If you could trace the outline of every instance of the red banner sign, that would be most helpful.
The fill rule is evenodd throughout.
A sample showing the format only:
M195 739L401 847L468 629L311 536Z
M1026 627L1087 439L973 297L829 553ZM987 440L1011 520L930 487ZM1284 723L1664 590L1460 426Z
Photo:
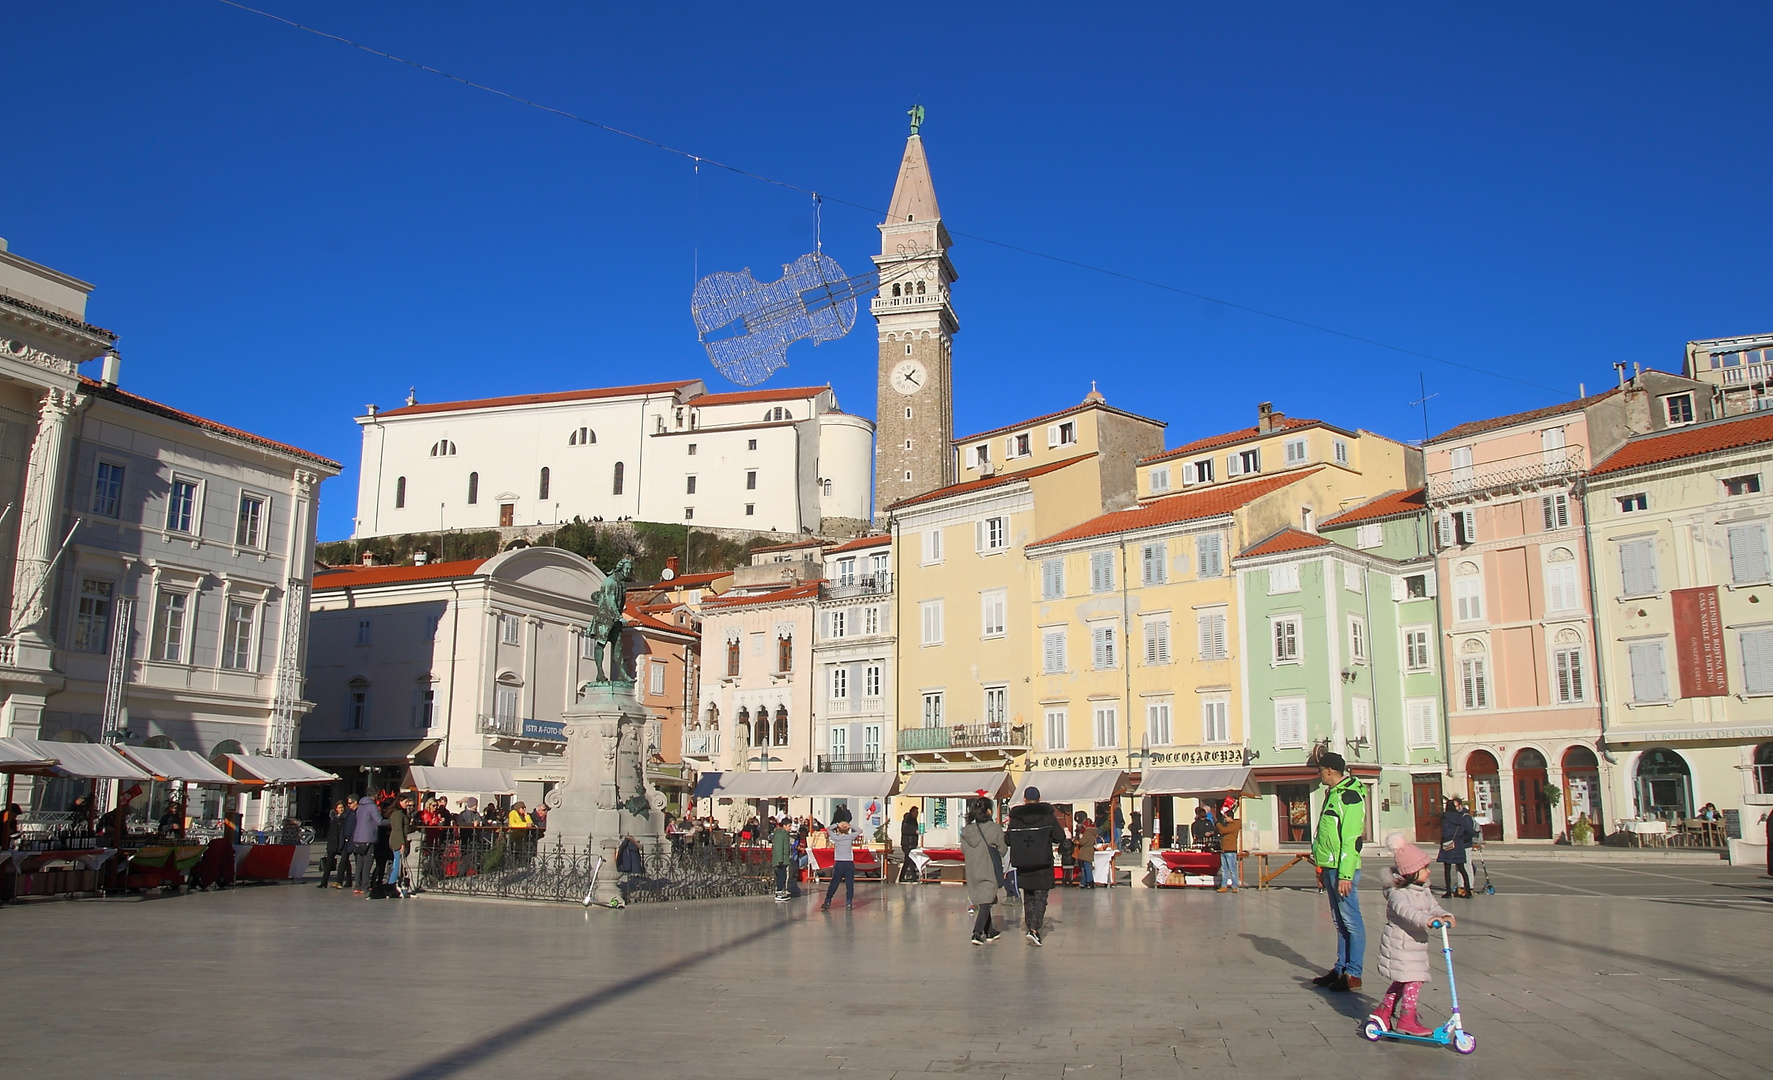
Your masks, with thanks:
M1681 697L1724 696L1728 694L1727 673L1718 586L1672 590L1671 595Z

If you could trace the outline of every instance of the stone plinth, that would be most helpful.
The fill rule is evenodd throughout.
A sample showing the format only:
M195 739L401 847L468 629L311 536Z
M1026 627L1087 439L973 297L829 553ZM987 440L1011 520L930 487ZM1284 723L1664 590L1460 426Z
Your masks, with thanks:
M592 899L603 904L619 895L615 866L617 851L624 837L632 836L645 852L658 850L664 842L664 795L646 782L644 774L645 728L649 716L635 696L633 683L595 683L582 699L565 712L567 780L548 794L549 816L545 847L585 848L605 859Z

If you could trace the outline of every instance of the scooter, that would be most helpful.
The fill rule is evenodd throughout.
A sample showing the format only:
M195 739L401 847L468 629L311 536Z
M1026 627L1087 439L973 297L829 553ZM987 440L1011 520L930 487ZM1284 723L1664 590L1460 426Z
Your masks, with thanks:
M1452 964L1452 953L1445 923L1437 919L1430 923L1430 927L1440 929L1443 942L1443 953L1446 961L1452 1012L1447 1022L1424 1036L1412 1035L1392 1030L1386 1020L1376 1014L1368 1017L1363 1023L1361 1032L1369 1041L1378 1042L1383 1039L1443 1046L1451 1045L1460 1054L1471 1054L1475 1048L1475 1037L1463 1029Z

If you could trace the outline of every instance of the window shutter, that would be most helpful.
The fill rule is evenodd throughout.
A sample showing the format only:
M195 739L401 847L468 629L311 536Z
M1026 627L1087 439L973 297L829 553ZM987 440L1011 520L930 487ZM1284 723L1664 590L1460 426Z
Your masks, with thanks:
M1239 455L1235 454L1227 455L1226 462L1226 473L1228 477L1233 477L1239 475L1241 470Z
M1050 447L1055 447L1059 445L1059 429L1058 425L1049 425L1047 429L1047 445Z
M1191 463L1182 465L1182 483L1185 485L1191 485L1197 482L1196 467Z
M1061 671L1063 666L1062 657L1062 637L1060 631L1047 631L1043 636L1043 671L1050 673Z
M1662 649L1660 642L1649 642L1630 645L1629 656L1634 701L1643 702L1663 701L1668 699Z
M1769 574L1767 544L1767 530L1765 524L1754 523L1731 527L1728 531L1732 583L1739 585L1767 581Z
M1475 521L1475 511L1467 510L1461 512L1463 539L1464 544L1474 544L1477 540Z
M1443 549L1453 546L1454 540L1452 517L1450 513L1443 512L1438 517L1436 522L1438 547Z
M1744 675L1743 691L1749 694L1760 694L1773 693L1773 630L1744 631L1740 636Z
M1620 544L1619 555L1622 573L1622 585L1625 596L1635 596L1652 594L1657 591L1654 540L1638 540Z
M1012 458L1016 456L1016 440L1014 436L1010 436L1005 438L1005 448L1004 455L1006 459Z
M1407 592L1404 578L1400 577L1393 577L1390 579L1391 585L1391 598L1393 602L1399 602L1404 601L1407 597Z
M1438 596L1437 575L1437 571L1432 568L1426 570L1423 576L1425 585L1426 596L1431 598Z

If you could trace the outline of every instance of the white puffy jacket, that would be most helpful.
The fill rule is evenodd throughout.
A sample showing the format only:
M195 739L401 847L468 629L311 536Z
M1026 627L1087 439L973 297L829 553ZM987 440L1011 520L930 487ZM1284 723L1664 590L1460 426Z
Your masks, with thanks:
M1429 937L1431 920L1450 914L1437 903L1427 884L1407 885L1393 875L1391 884L1383 889L1387 907L1387 920L1381 939L1377 972L1381 979L1399 982L1429 982L1431 973Z

